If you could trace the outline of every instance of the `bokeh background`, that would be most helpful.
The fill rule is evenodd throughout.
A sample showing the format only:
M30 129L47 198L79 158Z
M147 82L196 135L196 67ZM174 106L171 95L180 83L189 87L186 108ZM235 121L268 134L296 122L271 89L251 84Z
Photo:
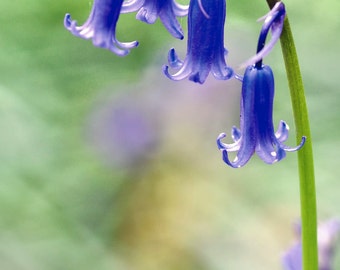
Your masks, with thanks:
M292 225L299 219L299 188L295 153L289 153L282 162L270 166L255 157L242 169L231 169L223 163L215 141L220 132L229 133L232 126L238 124L240 84L236 81L218 82L211 78L202 86L187 81L175 82L169 80L161 73L161 66L166 63L167 51L174 46L184 58L186 42L174 40L165 30L159 21L153 26L134 20L134 14L123 14L118 25L118 39L122 41L140 40L140 46L123 59L105 50L93 47L92 43L72 36L63 26L63 15L68 12L82 25L91 10L92 1L13 0L0 2L0 270L67 270L86 269L111 270L184 270L281 269L281 256L295 241ZM340 20L338 14L340 3L334 0L310 2L287 0L286 5L295 37L305 84L313 134L318 198L319 220L340 216L339 148L340 144L339 38ZM254 53L260 26L255 20L267 12L265 1L231 1L228 5L225 43L229 51L228 63L235 68ZM276 75L275 126L281 118L291 125L291 137L288 144L295 145L293 119L282 57L278 45L265 62L271 65ZM335 257L335 269L340 269L340 255ZM186 18L181 18L180 22L186 30Z

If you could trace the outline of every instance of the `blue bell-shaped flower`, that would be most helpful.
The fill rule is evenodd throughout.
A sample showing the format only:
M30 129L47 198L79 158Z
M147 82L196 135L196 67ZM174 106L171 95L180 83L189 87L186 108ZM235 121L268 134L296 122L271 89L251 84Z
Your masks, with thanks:
M220 141L226 136L224 133L220 134L217 140L218 147L222 152L223 160L232 167L236 168L244 166L255 152L264 162L270 164L279 161L286 156L286 151L298 151L303 145L306 138L303 137L300 144L296 147L288 147L283 143L288 139L289 127L284 121L280 122L278 130L274 133L273 120L274 80L273 72L270 67L262 64L263 49L267 52L268 48L264 45L267 34L270 28L274 32L272 38L278 40L283 26L283 21L285 14L284 6L280 1L269 14L270 18L266 18L265 23L262 29L259 40L258 53L254 58L257 62L247 67L245 71L242 83L240 129L233 127L232 136L234 143L230 144L225 144ZM228 152L238 151L234 161L229 161ZM268 46L272 47L272 41Z
M119 18L123 0L95 0L89 17L85 23L81 26L77 26L77 22L71 19L70 13L65 15L64 24L69 31L76 36L86 39L92 39L93 44L98 47L108 49L119 56L124 56L128 54L130 50L138 45L138 41L128 42L119 42L116 38L116 25Z
M188 31L187 54L185 60L181 61L178 57L174 49L169 50L168 61L171 68L177 70L175 74L170 74L168 65L163 67L163 71L166 76L173 80L180 80L189 77L189 80L203 84L211 71L216 79L225 80L230 79L233 75L233 70L227 66L225 59L227 51L224 47L224 26L226 14L226 4L225 0L191 0L189 5L188 22Z
M255 152L266 163L271 164L280 160L285 157L287 151L295 151L301 148L305 140L304 136L299 146L291 148L283 144L288 138L289 126L283 121L280 122L277 132L274 132L272 115L273 113L274 87L274 77L270 66L263 66L259 68L255 66L249 66L246 70L243 78L241 102L241 107L240 130L234 127L232 131L233 144L225 144L220 141L226 136L223 132L217 139L218 148L222 151L224 161L229 165L236 168L244 166ZM229 161L228 152L238 151L236 158L232 161Z

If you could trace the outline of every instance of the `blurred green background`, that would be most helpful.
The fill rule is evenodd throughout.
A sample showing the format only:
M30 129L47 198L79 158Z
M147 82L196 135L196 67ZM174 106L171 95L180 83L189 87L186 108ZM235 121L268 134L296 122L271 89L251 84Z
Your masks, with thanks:
M13 0L0 2L0 270L52 270L98 269L133 270L184 270L281 269L281 254L295 242L292 225L299 217L299 196L296 153L289 153L283 162L269 166L255 157L242 169L231 169L222 162L215 140L220 131L229 134L232 125L238 125L240 83L234 81L218 82L211 78L202 86L187 81L171 82L161 73L161 66L165 63L168 49L175 46L182 58L185 54L185 42L172 39L159 22L154 25L147 25L134 19L134 14L122 15L118 25L118 40L123 41L139 40L141 45L123 59L108 51L93 47L92 43L72 36L63 26L63 15L68 12L82 25L91 10L92 1L54 1L32 0L28 2ZM338 14L340 3L334 0L309 2L286 0L286 5L295 37L306 88L314 145L318 198L319 220L340 215L339 177L340 115L339 69L340 21ZM235 68L255 51L260 24L255 21L268 11L265 1L228 1L225 43L229 51L228 63ZM282 58L278 45L265 61L272 66L276 76L275 127L282 118L291 125L290 145L295 145L293 120ZM183 17L180 22L185 30L187 20ZM335 264L340 268L339 258Z

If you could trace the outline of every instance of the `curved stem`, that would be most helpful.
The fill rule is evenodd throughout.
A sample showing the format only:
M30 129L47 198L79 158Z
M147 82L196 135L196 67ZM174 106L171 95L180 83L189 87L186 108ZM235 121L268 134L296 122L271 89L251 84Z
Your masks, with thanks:
M318 270L317 226L317 215L316 196L312 142L307 108L302 78L300 70L295 46L288 18L286 17L280 40L289 86L296 130L297 141L299 142L302 136L306 136L307 139L304 146L298 152L298 160L300 184L300 201L301 211L302 233L302 247L303 251L302 264L302 270ZM266 0L271 9L278 0Z

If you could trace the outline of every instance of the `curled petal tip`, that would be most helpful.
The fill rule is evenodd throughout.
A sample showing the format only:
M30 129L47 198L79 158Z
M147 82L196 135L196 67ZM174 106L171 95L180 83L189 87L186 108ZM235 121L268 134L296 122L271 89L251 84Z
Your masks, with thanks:
M292 147L284 146L283 149L288 152L292 152L297 151L302 148L305 143L307 138L305 137L307 136L302 136L301 140L299 145L295 147Z
M188 76L190 70L188 69L180 70L176 73L174 74L170 74L169 70L169 66L165 65L163 65L162 70L164 74L165 75L170 79L176 81L180 80Z
M220 140L226 137L226 134L224 133L220 133L220 134L217 138L217 140Z
M222 157L224 162L228 164L230 166L234 168L236 168L234 164L231 162L230 161L228 156L228 152L224 149L222 152ZM237 161L237 156L234 161L234 162Z
M177 69L181 67L182 67L183 63L184 62L179 59L177 54L174 48L171 48L168 53L168 62L171 68Z
M172 78L169 72L169 66L165 65L163 65L162 68L162 70L165 76L166 75L169 79L173 79Z
M118 46L126 50L129 50L133 48L138 47L139 43L138 41L126 42L120 42L116 40L117 45L120 45Z
M74 35L76 36L80 36L79 31L77 29L77 22L76 20L72 20L71 16L68 12L66 15L65 13L64 22L64 27Z
M68 13L66 13L64 17L64 25L66 29L67 27L67 30L70 26L72 21L71 20L71 15Z
M127 13L134 12L138 10L143 6L144 0L124 0L120 12L121 13Z
M278 129L275 133L275 136L280 143L281 143L287 140L289 135L289 127L287 123L286 125L286 122L281 120L279 123L279 125Z
M163 65L162 69L164 74L170 79L176 81L182 80L183 79L189 76L191 72L190 65L189 67L187 62L186 66L183 62L183 65L180 66L179 65L180 62L178 62L175 66L176 69L179 66L180 68L176 73L172 74L170 74L169 70L169 66L165 65ZM170 63L169 62L171 68L171 61Z
M224 144L220 141L226 137L226 134L225 133L221 133L217 138L217 145L219 150L224 150L225 148Z
M219 150L225 150L229 152L236 151L238 151L240 147L240 142L239 140L241 135L239 130L238 129L234 127L232 131L232 138L234 141L234 143L228 144L223 143L220 141L226 137L226 133L222 133L218 136L217 141L217 145Z
M305 143L307 139L307 137L306 136L302 136L302 138L297 150L299 150L302 146L303 148L303 146Z
M223 161L231 167L234 168L239 168L246 164L246 162L241 162L241 159L240 161L237 155L232 162L230 160L228 156L228 154L227 150L223 150L222 153L222 155Z
M184 5L180 4L175 1L173 3L173 7L175 15L181 17L187 16L188 15L189 5Z

